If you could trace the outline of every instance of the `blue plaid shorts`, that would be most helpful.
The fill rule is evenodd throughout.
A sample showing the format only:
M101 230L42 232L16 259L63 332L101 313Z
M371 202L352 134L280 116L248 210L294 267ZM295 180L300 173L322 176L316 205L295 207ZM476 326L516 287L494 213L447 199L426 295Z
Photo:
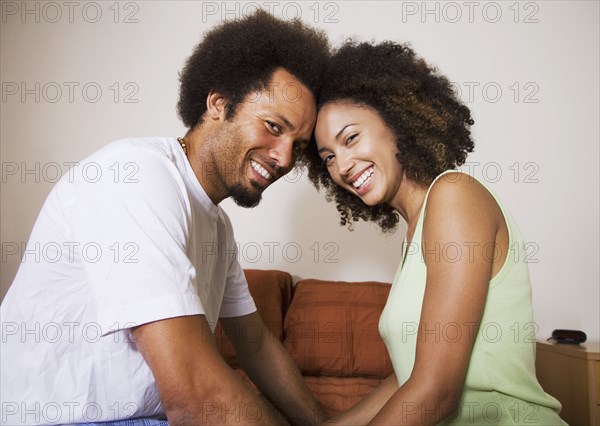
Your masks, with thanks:
M90 423L79 423L78 426L168 426L168 421L151 418L136 418L134 419L129 419L113 421Z

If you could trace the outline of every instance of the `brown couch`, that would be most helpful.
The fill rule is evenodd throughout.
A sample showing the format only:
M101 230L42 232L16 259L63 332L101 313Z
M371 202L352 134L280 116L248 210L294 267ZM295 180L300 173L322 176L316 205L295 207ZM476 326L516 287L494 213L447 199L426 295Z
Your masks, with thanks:
M389 292L389 284L374 282L338 282L309 279L301 280L293 287L291 276L285 272L273 270L245 270L249 287L263 321L289 352L304 377L309 388L328 413L332 414L348 409L377 386L381 381L393 372L391 362L378 332L378 321ZM219 326L216 331L217 342L223 356L234 369L239 369L234 350ZM250 338L252 330L239 330Z

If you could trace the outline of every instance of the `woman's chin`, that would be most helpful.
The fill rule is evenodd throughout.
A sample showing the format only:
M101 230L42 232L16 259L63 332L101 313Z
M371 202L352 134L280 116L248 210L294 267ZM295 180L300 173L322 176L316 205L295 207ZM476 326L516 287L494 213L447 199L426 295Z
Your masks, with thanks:
M372 196L368 196L371 194L366 194L366 196L359 196L365 205L369 206L370 207L374 207L382 203L383 201L378 198Z
M348 191L358 198L360 198L363 203L368 206L373 207L383 203L385 201L381 199L382 198L377 196L370 190L363 194L359 194L355 191L348 189Z

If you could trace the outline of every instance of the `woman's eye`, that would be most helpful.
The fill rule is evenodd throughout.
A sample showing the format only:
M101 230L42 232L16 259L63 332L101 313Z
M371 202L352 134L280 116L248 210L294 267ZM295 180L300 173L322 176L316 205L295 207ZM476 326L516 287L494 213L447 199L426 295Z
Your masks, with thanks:
M333 154L330 154L326 156L322 159L324 165L329 166L330 164L333 160L334 156Z
M270 129L277 134L280 134L282 129L281 128L279 125L271 121L267 120L266 121L266 122Z
M353 135L348 136L345 141L346 145L348 145L350 143L356 138L357 134L353 134Z

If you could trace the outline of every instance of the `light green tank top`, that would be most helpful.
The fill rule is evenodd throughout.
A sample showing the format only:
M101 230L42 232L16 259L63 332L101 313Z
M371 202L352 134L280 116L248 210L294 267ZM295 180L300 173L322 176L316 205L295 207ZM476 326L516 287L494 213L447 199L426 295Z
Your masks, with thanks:
M531 289L525 243L515 222L491 192L501 209L507 225L509 236L509 253L503 266L490 282L485 308L472 352L461 398L458 409L440 424L483 425L491 424L510 425L565 425L558 415L561 407L558 401L544 392L535 375L535 335L537 327L532 317ZM457 171L446 171L437 177L431 185L426 195L410 247L404 244L403 255L404 259L397 272L385 307L380 318L379 330L388 350L400 386L407 381L414 366L417 335L426 281L427 270L421 250L423 224L429 190L441 176ZM458 328L452 324L441 325L434 330L441 338L456 339ZM456 256L459 252L455 246L444 255ZM462 255L468 255L470 247L461 247ZM489 247L489 254L493 257L493 248ZM485 248L472 246L471 250ZM463 174L455 178L468 176Z

